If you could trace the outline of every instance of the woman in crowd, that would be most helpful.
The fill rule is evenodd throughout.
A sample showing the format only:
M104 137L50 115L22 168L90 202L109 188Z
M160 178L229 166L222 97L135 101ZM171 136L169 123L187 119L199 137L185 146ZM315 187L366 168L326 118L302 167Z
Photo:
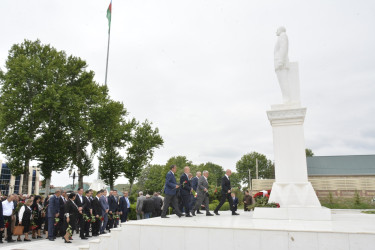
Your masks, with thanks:
M65 213L64 220L64 225L66 232L65 236L64 237L64 242L67 243L71 243L71 241L69 240L77 226L77 221L79 210L77 206L74 201L76 197L76 193L70 193L68 197L68 201L65 203L64 208ZM67 230L70 225L71 229L72 230ZM70 233L69 231L71 231L71 235Z
M33 203L31 206L32 211L33 215L33 223L36 227L36 229L33 229L32 232L32 238L34 239L38 238L42 238L41 235L41 229L44 219L42 216L42 212L43 208L41 204L41 200L42 200L41 196L37 195L34 198Z
M25 235L24 241L31 241L28 237L29 230L32 217L32 210L30 206L31 206L33 201L31 199L27 199L29 200L26 200L24 205L20 208L20 210L18 214L19 218L19 225L20 225L24 226L24 230L23 232Z

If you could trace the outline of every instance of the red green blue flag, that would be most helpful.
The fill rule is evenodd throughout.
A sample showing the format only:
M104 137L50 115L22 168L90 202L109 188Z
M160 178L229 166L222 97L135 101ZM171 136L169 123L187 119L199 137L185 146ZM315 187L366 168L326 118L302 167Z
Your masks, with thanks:
M109 30L110 32L111 22L112 7L112 0L111 1L107 10L107 17L109 26Z

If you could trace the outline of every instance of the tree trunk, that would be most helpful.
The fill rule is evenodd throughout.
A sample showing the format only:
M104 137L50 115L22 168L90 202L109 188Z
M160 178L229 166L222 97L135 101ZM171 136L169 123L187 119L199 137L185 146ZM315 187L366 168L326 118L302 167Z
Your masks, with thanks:
M45 193L46 197L49 196L50 192L50 188L51 178L46 178L45 185Z
M129 189L129 193L128 191L130 197L132 191L133 181L129 181L130 186Z
M78 177L78 186L79 188L83 188L83 175L80 173Z

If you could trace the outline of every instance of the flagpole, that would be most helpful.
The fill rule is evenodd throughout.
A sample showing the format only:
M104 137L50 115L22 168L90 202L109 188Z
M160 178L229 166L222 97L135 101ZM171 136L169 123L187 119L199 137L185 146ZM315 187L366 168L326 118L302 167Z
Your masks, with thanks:
M108 66L109 53L110 43L110 37L111 25L111 21L110 23L108 35L107 53L106 65L105 80L105 86L107 86L107 82ZM112 14L112 9L111 11L111 16ZM111 6L112 4L112 0L111 1Z
M106 66L105 81L105 86L107 86L107 81L108 65L109 54L110 40L110 27L109 29L108 40L107 53Z

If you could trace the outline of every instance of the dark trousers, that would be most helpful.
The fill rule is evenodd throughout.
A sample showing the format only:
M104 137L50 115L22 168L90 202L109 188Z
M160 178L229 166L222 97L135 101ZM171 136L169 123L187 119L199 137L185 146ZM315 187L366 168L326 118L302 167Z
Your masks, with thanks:
M216 207L214 211L217 213L221 207L225 202L227 199L230 205L230 208L232 212L232 214L235 212L233 206L233 200L230 193L226 193L228 194L222 194L222 196L220 202L217 207Z
M79 214L78 217L79 233L81 238L84 238L85 236L85 225L86 223L84 219L83 220L83 215L81 214Z
M11 228L12 222L12 217L10 216L4 216L4 223L7 219L8 223L8 228L4 230L8 231L7 232L6 236L6 240L12 240L12 232ZM4 232L5 234L5 231Z
M54 237L54 229L55 217L48 217L48 238L53 239Z
M127 220L127 219L130 208L126 208L124 213L124 210L121 216L120 215L121 223L128 221Z
M114 212L111 213L113 214L108 214L108 220L107 229L110 229L114 227L115 223L115 222L113 218Z
M65 235L66 231L65 227L64 226L64 217L60 217L59 219L60 219L58 223L54 228L54 236L57 236L59 233L59 237L60 235L61 237Z
M84 228L84 232L85 236L89 236L89 232L91 223L89 222L85 222ZM91 214L87 214L88 217L91 218Z
M96 221L93 223L92 224L92 235L94 235L94 236L99 234L99 233L101 222L98 217L97 219L96 217Z
M190 199L190 194L188 195L182 195L182 199L183 205L185 209L185 214L187 215L189 214L191 209L190 204L191 200Z
M166 194L165 193L164 204L163 210L161 214L162 217L165 217L167 212L170 205L175 209L176 213L176 214L181 216L181 213L178 207L178 203L177 196L175 195L171 195Z

